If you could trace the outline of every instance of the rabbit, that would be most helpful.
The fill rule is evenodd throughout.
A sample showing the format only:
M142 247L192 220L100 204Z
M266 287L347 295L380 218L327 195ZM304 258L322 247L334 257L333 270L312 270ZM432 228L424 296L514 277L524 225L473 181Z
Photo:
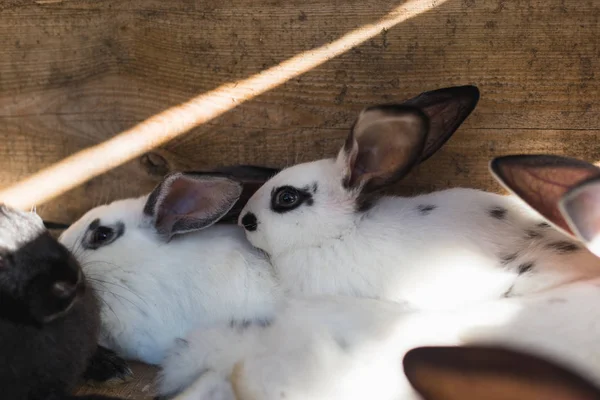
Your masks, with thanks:
M425 400L514 400L549 399L580 400L600 400L600 388L580 375L553 362L524 352L520 352L497 346L457 346L455 347L421 347L410 350L403 359L404 370L409 381Z
M90 210L61 234L59 240L74 253L102 300L100 344L125 358L155 365L161 362L167 349L192 329L223 321L268 318L280 295L279 287L273 276L272 268L264 254L251 246L235 222L244 203L254 191L277 171L272 168L242 165L201 172L173 172L167 175L149 195L120 200Z
M401 104L368 107L360 113L336 158L295 165L283 170L267 182L250 198L240 214L239 225L245 228L247 239L256 247L267 253L280 281L289 293L312 294L339 294L384 299L408 304L418 309L452 309L472 302L527 294L600 273L600 261L584 247L563 233L549 228L545 221L522 204L517 198L473 189L455 188L412 197L380 196L381 191L407 174L413 166L429 158L453 133L475 108L479 98L479 90L473 86L459 86L425 92ZM565 263L576 267L565 268Z
M268 323L248 323L241 325L220 325L194 331L170 350L165 358L159 380L159 395L179 400L204 399L267 400L275 399L356 400L369 397L381 400L415 400L423 398L409 383L416 377L404 375L401 361L411 349L424 346L496 345L551 360L600 385L600 307L600 276L595 276L534 293L473 303L454 310L420 310L390 301L341 295L286 296ZM595 223L600 215L600 169L590 164L556 156L508 156L493 160L490 166L493 175L532 208L532 212L562 230L581 246L592 245L600 232L600 224ZM576 265L566 265L563 269L576 268Z
M89 379L101 380L115 377L106 377L107 367L100 362L114 355L97 346L97 338L100 321L97 300L93 289L89 288L79 265L65 247L48 233L41 218L33 212L24 212L0 204L0 384L3 398L14 400L89 399L110 399L103 396L72 396L68 394L85 373ZM115 367L125 374L128 369L121 359L112 359L118 364L109 368L108 372L114 372Z

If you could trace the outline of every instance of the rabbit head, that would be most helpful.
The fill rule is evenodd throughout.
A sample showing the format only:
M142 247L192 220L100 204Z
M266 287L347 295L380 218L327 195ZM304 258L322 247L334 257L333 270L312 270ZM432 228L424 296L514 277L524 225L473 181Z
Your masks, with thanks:
M290 248L318 245L322 240L338 237L354 226L354 220L361 217L381 190L402 178L416 165L430 157L444 144L475 108L479 98L479 90L473 86L459 86L430 91L399 104L371 106L360 113L336 158L316 161L293 166L283 170L260 188L248 202L240 215L239 224L245 228L247 237L252 244L272 255Z
M574 158L552 155L535 155L512 155L495 158L490 163L490 170L493 176L506 188L534 209L556 228L582 241L590 251L600 257L600 169L594 165Z
M518 400L541 399L581 400L596 400L600 398L600 389L587 380L572 371L564 368L552 361L529 354L497 346L458 346L456 347L418 347L407 352L403 360L404 371L409 381L425 400Z
M163 353L177 337L185 336L188 329L218 320L235 318L258 307L271 293L264 287L272 281L270 270L260 262L269 263L245 239L242 229L233 224L222 224L212 227L217 221L229 218L235 220L242 205L236 205L256 187L261 179L254 171L240 165L223 172L180 172L168 174L148 196L121 200L90 210L59 237L60 241L70 248L83 267L89 282L94 286L102 302L101 343L123 356L154 364L160 362ZM262 182L269 178L265 175Z
M56 241L45 228L42 220L36 213L19 211L0 204L0 305L0 317L17 323L40 325L48 323L66 314L85 291L85 283L79 264L66 248Z

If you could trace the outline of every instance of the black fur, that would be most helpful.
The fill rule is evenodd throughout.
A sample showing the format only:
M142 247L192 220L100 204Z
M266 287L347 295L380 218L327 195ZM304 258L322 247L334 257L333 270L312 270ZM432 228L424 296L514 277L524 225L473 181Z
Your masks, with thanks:
M133 376L133 373L127 363L114 352L101 346L98 346L97 350L88 363L87 368L83 376L84 380L91 384L120 383L126 382L131 380Z
M520 264L518 267L518 273L521 274L519 275L524 274L532 270L534 266L534 263L532 262L528 262L526 263Z
M505 218L508 210L502 207L494 207L488 211L490 216L496 219L497 219L501 220Z
M86 283L79 265L70 252L46 231L40 218L31 213L23 213L0 205L0 385L2 398L14 400L29 400L68 399L73 398L69 394L85 370L89 360L97 349L97 336L100 322L98 302L94 292ZM55 286L57 282L71 290L57 292ZM90 400L108 399L101 396L86 396Z
M431 211L432 211L437 208L437 207L438 206L429 204L430 205L420 205L419 204L418 209L422 216L423 215L427 215L431 213Z
M558 253L562 254L571 253L579 250L581 248L574 243L566 241L557 241L559 242L554 242L547 245L548 248L554 250Z
M514 261L518 256L517 252L512 254L508 255L501 258L501 263L502 265L506 265Z
M274 322L270 319L258 319L252 320L245 319L239 320L232 319L229 324L230 328L240 330L242 331L252 326L257 326L261 328L267 328Z
M526 230L525 232L527 240L528 239L533 239L542 237L542 234L539 232L535 230L531 229L532 230Z

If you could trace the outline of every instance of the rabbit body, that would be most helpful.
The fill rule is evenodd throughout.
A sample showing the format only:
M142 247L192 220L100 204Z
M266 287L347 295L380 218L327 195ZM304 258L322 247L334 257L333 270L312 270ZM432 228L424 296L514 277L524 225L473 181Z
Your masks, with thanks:
M420 399L406 380L401 361L406 352L417 346L480 344L497 344L546 357L574 370L600 384L600 349L595 333L599 331L600 312L595 305L600 298L600 280L573 283L526 297L510 298L474 305L455 311L414 311L390 302L341 296L322 296L310 298L292 298L283 303L269 325L225 326L196 331L172 350L165 360L161 384L161 393L173 393L189 386L177 399L198 398L198 394L217 390L225 394L233 388L237 400L272 399L362 399L367 396L383 400L407 400Z
M0 204L0 385L3 398L14 400L40 400L73 398L69 393L88 370L89 363L98 353L97 341L100 322L98 300L94 291L87 283L79 265L68 250L57 242L44 227L42 220L36 214L22 212ZM109 399L101 396L91 396L97 399ZM125 369L125 365L118 364Z
M333 160L322 160L285 169L262 187L247 204L245 209L257 216L257 230L247 233L248 239L256 246L267 252L281 282L291 293L315 295L322 294L337 294L377 298L407 303L419 309L453 308L475 301L525 294L553 287L560 284L597 275L600 271L600 260L575 240L552 228L536 213L515 196L504 196L473 189L455 188L407 198L389 196L376 199L367 211L357 211L355 205L356 193L344 189L337 180L339 165ZM289 213L277 214L269 206L272 193L284 186L318 188L311 195L312 204L297 208Z
M175 237L167 243L161 240L143 210L147 195L139 198L122 200L91 210L61 235L60 241L74 251L90 281L100 295L102 302L100 343L125 357L153 364L160 363L166 350L172 346L176 338L183 337L192 329L218 322L269 315L278 294L271 267L263 255L247 243L241 230L234 225L216 225L204 230ZM91 224L98 227L122 227L121 232L110 244L95 249L85 248Z
M49 393L56 394L71 391L84 372L90 359L96 350L99 324L99 310L96 297L92 290L88 290L84 297L72 309L68 315L41 328L19 325L0 319L0 349L2 364L0 368L0 383L3 398L14 400L25 399L44 399Z

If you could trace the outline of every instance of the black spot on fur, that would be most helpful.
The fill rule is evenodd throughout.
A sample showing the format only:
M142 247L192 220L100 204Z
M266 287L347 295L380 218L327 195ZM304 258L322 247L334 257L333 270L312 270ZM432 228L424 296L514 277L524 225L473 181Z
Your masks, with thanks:
M514 286L514 285L510 285L512 286L504 293L502 297L507 298L513 297L512 291Z
M89 230L94 230L100 226L100 219L96 218L89 224L88 229Z
M312 185L312 190L313 194L316 194L318 189L318 185L317 182L314 182Z
M493 208L492 208L488 211L490 216L496 219L497 219L501 220L505 218L508 210L502 207L495 207Z
M580 248L579 246L574 243L566 241L560 241L556 242L548 243L547 248L554 250L558 253L561 254L571 253L579 250Z
M361 194L356 200L355 205L355 210L358 212L366 212L371 209L375 205L377 201L377 197L372 196L374 195L365 194Z
M349 348L349 344L344 338L336 337L335 336L335 341L341 349L345 351L346 350Z
M232 319L229 324L232 329L234 328L239 330L243 330L247 329L252 326L257 326L263 328L270 327L272 320L264 318L260 318L262 319L250 320L245 319L241 320L236 320Z
M526 238L529 239L533 239L542 237L542 235L540 232L533 230L527 230L525 231L526 235Z
M419 204L418 209L422 216L423 215L427 215L431 213L431 211L432 211L437 208L437 207L438 206L429 204L430 205L420 205Z
M550 226L551 225L546 222L542 222L537 225L537 226L541 228L549 228Z
M518 267L518 272L520 275L528 272L531 271L534 266L534 262L528 262L526 263L520 264Z
M502 257L501 260L501 264L506 265L514 261L515 261L518 256L518 254L516 253Z

